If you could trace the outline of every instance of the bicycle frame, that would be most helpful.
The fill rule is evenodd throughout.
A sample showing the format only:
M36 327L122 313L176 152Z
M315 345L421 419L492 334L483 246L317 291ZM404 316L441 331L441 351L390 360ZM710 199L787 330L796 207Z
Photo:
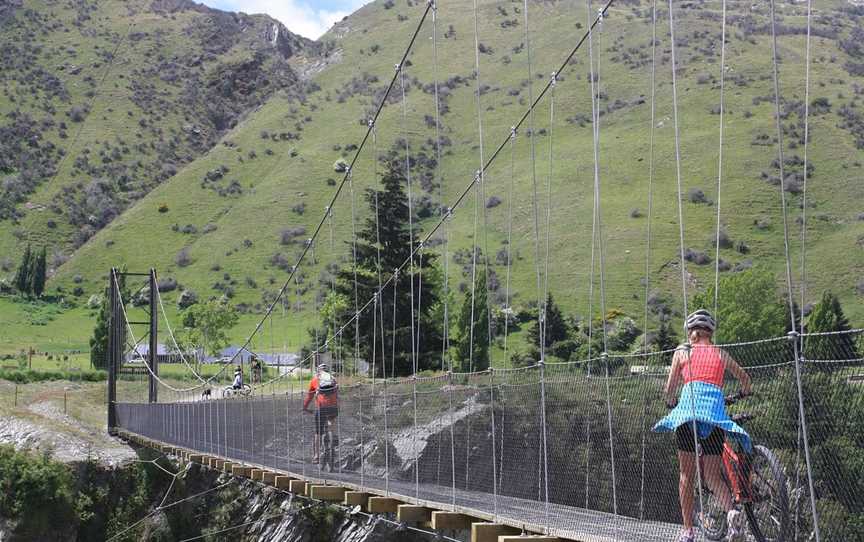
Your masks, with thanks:
M745 452L736 452L729 442L725 441L723 447L722 459L725 473L733 498L736 504L752 503L752 489L750 475L751 475L749 463L750 459Z

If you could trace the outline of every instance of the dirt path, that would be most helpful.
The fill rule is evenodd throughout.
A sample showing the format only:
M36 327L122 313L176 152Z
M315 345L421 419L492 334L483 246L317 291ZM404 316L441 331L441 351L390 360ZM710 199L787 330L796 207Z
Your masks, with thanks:
M74 462L92 459L106 466L115 466L136 458L134 451L118 439L109 436L104 425L99 426L64 413L62 406L64 389L70 385L67 381L19 386L18 405L4 401L0 409L0 444L11 444L17 449L26 449L42 453L49 453L56 459L63 462ZM75 385L75 390L78 409L88 414L84 419L93 419L94 415L101 407L98 387L94 385L91 389ZM0 392L6 399L14 394L14 385L2 381Z

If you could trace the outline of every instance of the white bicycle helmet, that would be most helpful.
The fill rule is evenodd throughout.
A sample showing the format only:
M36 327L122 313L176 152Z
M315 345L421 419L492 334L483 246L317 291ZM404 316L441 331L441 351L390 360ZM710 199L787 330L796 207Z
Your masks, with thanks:
M329 367L327 363L322 363L317 366L317 369L319 372L324 371L329 371Z
M716 329L716 322L713 316L706 309L699 309L688 316L685 322L685 326L688 331L694 328L704 328L714 332Z

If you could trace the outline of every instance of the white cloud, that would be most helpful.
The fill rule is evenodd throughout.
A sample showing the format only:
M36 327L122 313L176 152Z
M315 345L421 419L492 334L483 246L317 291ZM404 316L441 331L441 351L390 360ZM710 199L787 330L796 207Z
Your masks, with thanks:
M339 3L344 5L344 9L320 9L314 6L317 0L222 0L217 7L239 11L251 14L262 13L269 15L280 21L292 32L311 39L317 39L322 35L334 24L370 0L347 0ZM217 3L207 0L203 0L205 4L213 5Z

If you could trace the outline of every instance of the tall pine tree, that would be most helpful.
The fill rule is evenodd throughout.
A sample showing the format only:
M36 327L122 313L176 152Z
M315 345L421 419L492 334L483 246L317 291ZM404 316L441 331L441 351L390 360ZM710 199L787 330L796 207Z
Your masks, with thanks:
M546 302L546 325L544 326L545 344L545 352L549 353L553 351L555 344L563 341L567 341L570 337L570 327L566 321L560 309L554 301L551 293L548 292ZM540 353L540 340L541 334L539 321L535 320L533 324L528 331L528 336L531 346L531 352L538 361Z
M441 366L442 323L435 317L440 295L440 273L435 263L436 255L421 250L413 259L413 275L407 264L393 281L383 290L376 317L373 303L358 319L360 357L376 368L376 374L389 376L411 374L414 368L412 349L412 311L418 371ZM363 195L372 213L357 232L356 261L356 295L359 308L373 297L379 286L379 248L381 281L385 282L401 264L407 260L413 247L417 247L419 239L419 228L415 221L412 234L409 224L409 209L405 190L406 178L403 164L395 159L385 163L381 190L370 189ZM337 272L336 291L349 301L347 311L339 316L339 321L328 323L329 328L336 322L336 330L354 313L355 277L353 264L349 264ZM348 325L342 344L346 352L353 352L355 325ZM373 337L378 337L375 349L377 359L373 359ZM347 244L350 259L353 249L350 239ZM412 282L414 295L412 304Z
M473 300L470 291L464 299L457 322L459 332L456 343L456 353L463 372L485 371L490 365L489 350L489 313L487 305L487 286L485 269L480 266L475 276Z
M855 337L849 334L841 334L818 336L810 336L804 339L804 354L807 359L817 360L821 359L828 360L855 359L859 357L855 343ZM851 328L838 299L833 293L826 291L819 302L813 309L807 320L806 331L810 333L839 332L847 331Z
M678 346L676 334L672 328L669 317L661 317L659 328L649 344L649 349L654 352L667 352L661 355L652 356L649 361L665 365L671 363L673 353L667 351L675 349Z
M33 260L31 246L28 244L23 255L14 279L14 284L19 293L24 294L29 294L31 290L31 281L30 277L32 272Z
M44 291L47 277L46 258L47 256L45 247L43 247L39 254L34 258L30 277L30 291L35 297L40 297Z

